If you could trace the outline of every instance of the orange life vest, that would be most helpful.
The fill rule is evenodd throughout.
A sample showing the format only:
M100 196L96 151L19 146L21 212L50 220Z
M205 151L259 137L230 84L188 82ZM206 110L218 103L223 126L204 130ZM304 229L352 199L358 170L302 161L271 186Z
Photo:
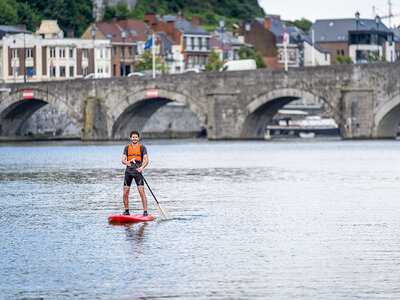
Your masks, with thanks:
M127 159L129 161L133 158L134 158L136 162L140 162L142 160L141 157L141 150L140 150L142 145L140 144L134 148L133 148L132 144L129 144L128 148L128 152Z

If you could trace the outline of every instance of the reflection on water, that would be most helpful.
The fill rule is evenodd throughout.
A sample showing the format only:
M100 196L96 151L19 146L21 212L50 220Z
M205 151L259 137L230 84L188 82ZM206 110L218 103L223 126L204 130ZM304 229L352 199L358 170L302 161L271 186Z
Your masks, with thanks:
M146 142L151 163L144 173L156 196L174 216L174 220L120 225L108 224L108 215L122 212L122 186L124 169L121 160L123 143L60 143L10 144L0 147L0 275L0 294L5 298L85 298L160 298L164 297L201 298L332 298L400 298L398 262L400 258L399 222L400 164L398 141L359 142L317 141L255 142L159 141ZM142 212L141 200L134 188L131 192L131 212ZM149 212L157 215L155 202L148 191Z

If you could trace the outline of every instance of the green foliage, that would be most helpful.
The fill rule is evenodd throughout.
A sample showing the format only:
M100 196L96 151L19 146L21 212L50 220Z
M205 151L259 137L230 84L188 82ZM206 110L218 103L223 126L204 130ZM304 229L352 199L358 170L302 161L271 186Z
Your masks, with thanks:
M332 63L336 64L352 64L354 63L352 59L348 56L338 55L337 58L337 60Z
M222 63L219 57L219 56L220 55L213 50L212 51L208 56L208 61L206 65L205 66L206 71L218 71L221 69L222 65Z
M250 47L243 46L242 45L238 51L238 54L240 59L254 59L256 62L257 68L267 68L267 66L263 59L262 53L260 52L255 53Z
M288 21L285 24L288 26L294 26L301 29L302 30L306 33L308 33L313 23L309 20L304 18L300 19L302 20Z
M116 7L106 7L106 8L103 19L108 20L113 19L111 18L123 19L134 18L135 16L133 12L129 10L128 6L126 4L122 3L118 3Z
M262 53L261 52L257 52L257 54L256 52L254 58L256 62L257 68L267 68L267 65L263 59Z
M57 20L60 27L63 31L70 29L74 30L74 31L77 36L81 35L93 20L92 13L92 0L0 0L0 24L9 25L23 24L26 25L27 29L33 31L37 30L42 20L47 19L53 19Z
M378 51L372 51L370 52L369 52L366 58L366 59L369 63L374 62L385 62L387 61L385 56L380 57Z
M173 1L163 0L156 0L152 1L144 0L138 0L134 12L135 18L143 18L146 12L161 14L178 14L179 12L184 14L186 18L190 19L192 15L197 15L203 24L213 25L218 26L218 20L222 17L226 18L228 28L232 23L229 19L231 19L235 22L239 20L251 20L257 17L264 17L265 14L263 10L259 5L257 0L242 0L238 1L220 0L177 0Z
M9 25L14 25L18 23L18 14L16 6L16 1L10 0L0 0L0 24Z
M143 53L141 60L137 63L135 67L135 71L138 72L152 69L152 56L150 52L151 50ZM155 60L156 66L156 70L161 70L163 74L166 72L166 67L164 63L161 63L161 59L158 57L157 56Z

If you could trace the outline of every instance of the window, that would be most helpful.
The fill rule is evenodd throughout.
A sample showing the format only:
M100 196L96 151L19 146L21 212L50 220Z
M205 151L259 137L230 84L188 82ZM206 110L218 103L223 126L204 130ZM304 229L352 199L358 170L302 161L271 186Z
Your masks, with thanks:
M329 54L325 53L325 61L329 60L328 59L328 55Z
M51 47L53 48L50 48L50 56L51 58L55 58L56 57L56 53L55 48Z
M187 58L188 62L188 66L192 66L192 55L188 55Z
M191 37L191 47L193 50L195 45L194 44L194 37Z
M56 75L56 70L54 66L51 66L50 69L50 73L49 71L50 77L55 77Z
M206 38L206 50L210 50L210 38Z
M99 48L101 49L98 49L98 54L99 58L103 58L103 48Z
M83 58L87 58L88 57L88 53L87 49L83 48L82 51L82 56Z
M87 67L86 67L82 69L82 75L84 76L88 75Z
M59 57L61 58L65 58L65 48L60 48L59 53Z
M69 51L69 57L72 58L74 57L74 50L70 48Z
M199 63L199 57L197 54L195 57L195 65L198 65Z
M128 50L128 55L130 59L132 56L132 47L129 47Z
M109 56L109 49L106 48L105 51L105 56L108 60Z
M341 50L341 53L343 57L344 55L344 50Z
M13 49L12 52L12 57L14 58L18 58L18 49Z
M71 66L69 68L69 77L73 77L74 75L74 68L75 67Z
M32 58L33 56L33 49L32 48L28 48L27 50L26 48L26 58Z
M340 51L341 50L337 49L337 55L340 55Z
M65 73L66 69L65 71L65 66L60 66L60 70L59 68L60 72L60 77L64 77L67 75Z
M113 52L112 56L115 57L116 57L116 47L113 47Z
M134 47L135 56L136 55L138 55L138 48L136 44Z
M125 47L121 47L121 57L124 58L125 51Z
M115 78L116 74L116 64L114 64L113 67L113 75Z
M290 56L289 60L291 61L295 61L295 54L292 50L289 54L289 58Z
M198 46L201 51L202 45L202 39L200 36L198 39Z
M183 40L183 48L186 49L187 47L187 37L184 37Z
M202 65L206 65L207 63L207 56L205 55L203 56L202 57Z

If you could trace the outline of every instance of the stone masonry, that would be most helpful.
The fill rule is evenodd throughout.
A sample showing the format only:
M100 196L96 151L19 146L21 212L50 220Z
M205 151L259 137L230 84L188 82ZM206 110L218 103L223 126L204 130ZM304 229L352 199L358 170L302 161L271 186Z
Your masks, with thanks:
M26 119L38 109L48 103L65 113L75 125L83 139L95 140L102 139L125 139L132 127L142 132L146 123L157 110L170 102L182 103L192 112L205 130L209 139L257 139L263 137L265 126L280 108L296 99L303 98L322 105L327 113L339 124L343 138L352 139L394 138L400 115L400 63L376 63L374 64L321 66L289 69L288 73L281 69L261 69L250 71L218 72L178 75L166 75L153 79L149 77L133 78L115 78L91 80L73 80L20 84L9 84L4 92L0 92L0 136L14 136L18 135ZM22 99L25 90L34 91L34 99ZM147 90L157 90L156 97L150 97Z

